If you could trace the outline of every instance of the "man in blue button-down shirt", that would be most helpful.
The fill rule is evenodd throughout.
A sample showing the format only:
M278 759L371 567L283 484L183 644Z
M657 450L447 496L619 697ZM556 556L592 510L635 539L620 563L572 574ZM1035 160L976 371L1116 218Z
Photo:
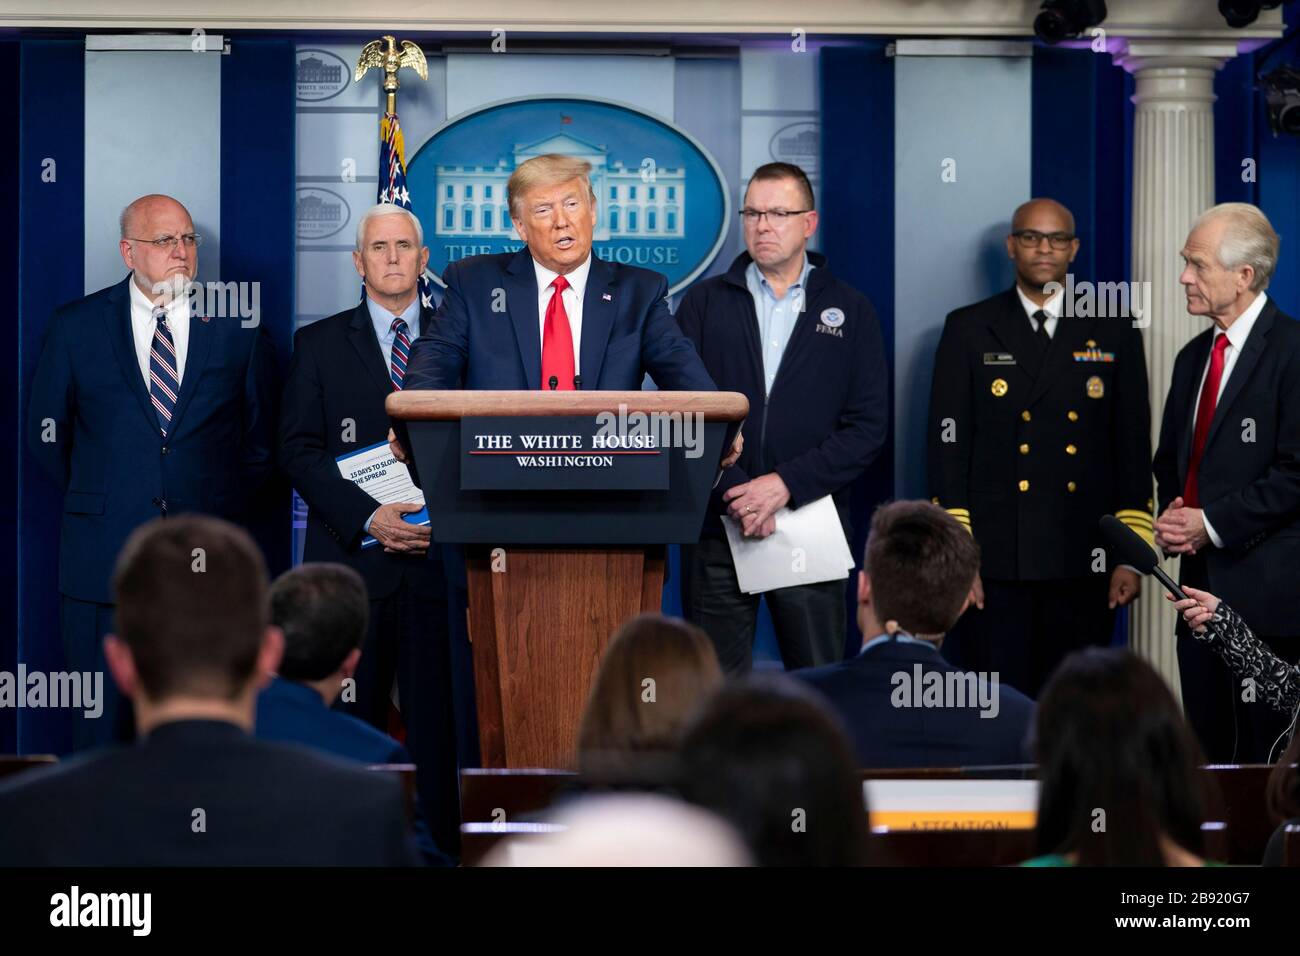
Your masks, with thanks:
M699 351L709 375L720 389L743 392L751 403L741 458L724 471L710 504L699 544L683 551L683 605L686 616L710 634L724 670L733 674L749 670L760 599L767 602L787 669L830 663L843 657L847 623L844 579L792 585L753 595L741 591L720 516L728 513L751 539L772 535L779 510L799 508L830 495L848 540L848 488L880 452L887 429L887 374L880 328L867 297L833 275L822 256L806 248L818 225L812 190L801 168L774 162L754 170L741 209L746 250L725 273L694 284L675 313L680 326Z

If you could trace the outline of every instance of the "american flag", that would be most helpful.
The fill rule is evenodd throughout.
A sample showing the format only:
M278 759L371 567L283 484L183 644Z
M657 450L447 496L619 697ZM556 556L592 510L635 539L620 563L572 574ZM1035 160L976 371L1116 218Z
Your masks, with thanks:
M380 137L378 203L391 203L408 210L412 209L409 192L407 188L403 137L397 113L385 113L380 122ZM431 309L435 307L432 284L427 270L420 276L420 296L423 307Z

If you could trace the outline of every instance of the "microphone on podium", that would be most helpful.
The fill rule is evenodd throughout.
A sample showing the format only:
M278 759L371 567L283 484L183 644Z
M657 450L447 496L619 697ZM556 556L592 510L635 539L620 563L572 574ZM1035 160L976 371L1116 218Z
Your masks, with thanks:
M1115 516L1107 514L1100 519L1100 527L1104 543L1113 561L1118 565L1130 565L1143 574L1155 576L1168 591L1180 600L1188 598L1181 588L1160 568L1157 554L1142 538Z
M574 386L575 390L582 390L582 379L581 375L575 375L574 380Z
M557 389L558 385L558 378L553 375L549 377L548 383L549 389L553 391Z

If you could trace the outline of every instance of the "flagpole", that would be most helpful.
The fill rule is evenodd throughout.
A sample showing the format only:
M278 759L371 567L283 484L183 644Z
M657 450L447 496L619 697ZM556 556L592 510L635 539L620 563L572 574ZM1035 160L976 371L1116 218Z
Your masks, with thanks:
M403 68L412 68L422 81L428 78L427 62L420 47L407 39L400 43L390 34L365 44L362 49L355 72L355 81L359 82L370 69L383 70L383 88L386 94L386 109L380 120L380 159L378 171L378 202L393 204L410 211L412 206L406 185L404 145L396 109L396 93L400 86L398 71ZM419 291L422 308L434 308L433 291L430 275L426 270L419 279Z

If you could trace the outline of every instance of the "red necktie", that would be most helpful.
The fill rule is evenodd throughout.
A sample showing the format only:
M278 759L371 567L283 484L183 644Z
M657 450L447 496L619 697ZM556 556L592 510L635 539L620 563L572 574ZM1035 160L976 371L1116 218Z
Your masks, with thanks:
M551 285L555 290L550 299L546 311L542 338L541 389L552 390L551 379L556 381L555 390L575 390L575 364L572 331L562 297L562 292L570 285L563 276L557 276Z
M1214 341L1209 367L1200 395L1196 414L1193 444L1183 495L1186 507L1200 508L1198 486L1198 471L1215 411L1225 362L1225 351L1229 344L1226 334L1219 333Z

